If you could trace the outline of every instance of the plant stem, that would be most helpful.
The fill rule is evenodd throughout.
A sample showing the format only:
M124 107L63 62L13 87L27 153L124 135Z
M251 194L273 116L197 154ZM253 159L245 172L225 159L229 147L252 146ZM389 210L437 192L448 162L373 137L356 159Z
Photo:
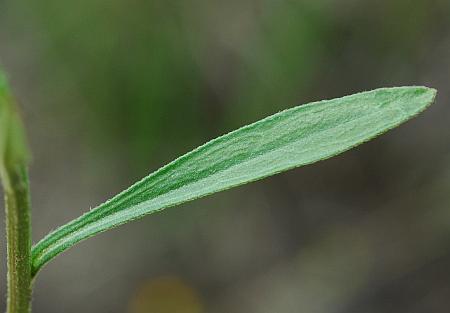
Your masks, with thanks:
M29 313L31 310L31 237L30 214L30 206L29 187L27 169L25 165L16 165L6 168L2 176L5 194L7 248L7 264L8 268L7 279L8 284L7 305L7 313Z

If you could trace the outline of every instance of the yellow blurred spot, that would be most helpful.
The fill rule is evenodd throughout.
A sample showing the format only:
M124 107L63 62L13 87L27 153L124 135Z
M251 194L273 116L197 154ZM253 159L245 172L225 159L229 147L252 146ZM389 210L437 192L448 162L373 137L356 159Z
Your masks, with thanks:
M164 277L147 282L139 288L131 300L130 309L130 313L200 313L204 312L201 300L195 289L176 277Z

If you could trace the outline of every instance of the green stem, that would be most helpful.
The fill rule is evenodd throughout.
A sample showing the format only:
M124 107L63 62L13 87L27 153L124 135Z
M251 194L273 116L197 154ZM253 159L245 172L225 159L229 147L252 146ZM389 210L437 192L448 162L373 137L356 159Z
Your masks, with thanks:
M7 313L29 313L31 310L31 237L30 214L30 205L29 188L27 170L26 166L16 165L5 169L2 181L4 186L5 194L6 223L7 243L7 264L8 268L7 279L8 284L7 307Z

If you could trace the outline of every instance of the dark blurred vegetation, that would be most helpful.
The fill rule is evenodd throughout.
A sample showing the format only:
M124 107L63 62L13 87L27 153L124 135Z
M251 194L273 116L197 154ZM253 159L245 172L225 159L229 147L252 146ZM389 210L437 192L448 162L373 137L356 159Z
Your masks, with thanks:
M419 118L342 156L151 216L85 242L52 262L37 278L33 312L124 312L141 313L262 312L272 313L311 312L318 313L359 312L447 312L450 305L450 105L450 2L446 0L381 0L377 1L337 0L292 1L284 0L98 1L24 1L0 0L0 62L7 71L23 110L34 155L32 167L33 229L35 242L52 229L77 216L167 162L214 137L275 112L298 104L386 86L425 85L439 89L437 102ZM5 293L5 245L1 242L1 294Z

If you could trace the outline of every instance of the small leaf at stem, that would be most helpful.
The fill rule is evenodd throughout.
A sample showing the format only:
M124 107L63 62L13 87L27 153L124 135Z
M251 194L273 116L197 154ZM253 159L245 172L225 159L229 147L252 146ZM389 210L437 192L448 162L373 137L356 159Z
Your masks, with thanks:
M6 168L15 166L28 164L29 159L29 155L23 124L17 111L17 106L15 105L15 101L9 90L9 87L4 73L0 69L0 174L5 183L4 185L7 189L9 184L5 172Z

